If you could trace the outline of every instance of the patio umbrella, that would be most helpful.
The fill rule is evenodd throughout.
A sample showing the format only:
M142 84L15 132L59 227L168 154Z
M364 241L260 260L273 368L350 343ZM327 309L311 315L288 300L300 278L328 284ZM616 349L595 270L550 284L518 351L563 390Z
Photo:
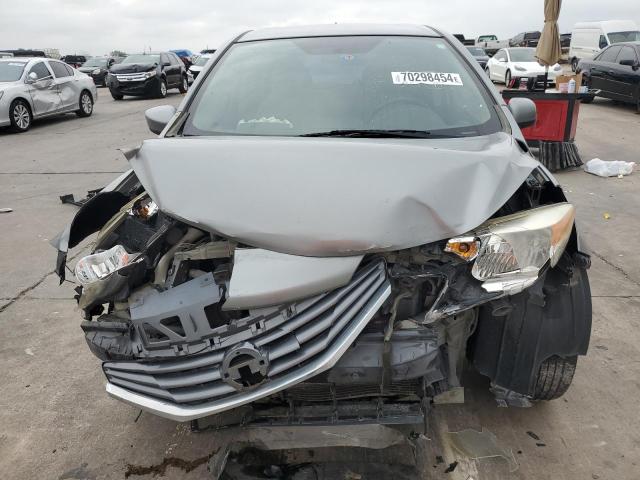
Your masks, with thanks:
M535 56L538 58L539 63L545 66L545 79L544 86L546 91L548 76L548 69L550 65L553 65L559 61L561 57L561 47L559 31L557 22L560 12L562 0L544 0L544 9L545 21L543 30L537 48Z

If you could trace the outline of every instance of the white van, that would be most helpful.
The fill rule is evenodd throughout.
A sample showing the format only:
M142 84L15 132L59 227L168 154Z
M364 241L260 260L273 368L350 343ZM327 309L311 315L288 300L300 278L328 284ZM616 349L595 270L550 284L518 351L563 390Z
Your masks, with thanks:
M574 26L570 43L569 58L574 73L579 60L585 58L592 58L605 48L611 44L629 41L640 41L640 32L636 23L630 20L606 20L608 21L585 22L578 23Z

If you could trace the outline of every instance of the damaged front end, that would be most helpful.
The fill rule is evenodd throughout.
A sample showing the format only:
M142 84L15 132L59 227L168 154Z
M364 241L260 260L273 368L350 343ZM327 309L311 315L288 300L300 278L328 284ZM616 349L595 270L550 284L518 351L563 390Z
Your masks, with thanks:
M91 351L102 360L109 395L177 422L191 420L226 412L215 421L219 425L258 423L338 423L421 424L431 401L442 399L448 393L461 401L461 374L468 359L490 379L501 402L521 405L535 399L538 369L548 357L577 355L587 351L590 311L566 313L566 303L577 300L584 287L580 282L587 258L579 253L573 219L574 211L544 172L535 170L491 219L462 235L406 248L359 252L340 256L300 256L258 248L168 214L158 207L132 171L84 204L71 225L53 243L59 249L57 271L64 280L67 250L98 230L93 252L75 265L78 304L83 313L82 328ZM531 302L542 312L537 318Z

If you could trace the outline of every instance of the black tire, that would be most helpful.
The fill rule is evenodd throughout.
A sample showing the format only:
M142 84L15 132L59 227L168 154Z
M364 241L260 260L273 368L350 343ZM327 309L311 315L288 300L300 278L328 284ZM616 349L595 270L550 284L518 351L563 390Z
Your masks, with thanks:
M28 131L30 128L33 120L33 116L30 107L27 102L21 99L16 99L11 104L9 110L9 114L11 125L11 130L17 133L22 133Z
M75 112L77 116L82 117L87 117L91 116L93 112L94 104L93 99L90 93L86 90L81 92L79 100L79 109Z
M571 61L571 68L574 73L576 73L578 68L578 64L579 60L578 59L574 57Z
M183 75L182 78L179 88L180 93L184 93L183 94L187 92L189 87L188 84L188 79L187 75Z
M156 95L154 95L158 98L165 98L167 95L167 84L165 79L161 78L159 82L158 83L156 90Z
M110 93L113 99L117 101L118 101L123 99L124 95L118 93L111 89L110 88Z
M511 74L510 70L507 70L505 74L505 85L508 89L511 79Z
M533 398L535 400L553 400L559 398L566 393L572 383L577 363L577 356L573 356L565 358L555 356L543 361L537 374Z
M595 97L595 94L593 97L585 98L581 99L581 103L585 104L589 104L592 103ZM590 88L589 81L588 77L585 77L583 81L583 85L586 86L587 86L588 90Z

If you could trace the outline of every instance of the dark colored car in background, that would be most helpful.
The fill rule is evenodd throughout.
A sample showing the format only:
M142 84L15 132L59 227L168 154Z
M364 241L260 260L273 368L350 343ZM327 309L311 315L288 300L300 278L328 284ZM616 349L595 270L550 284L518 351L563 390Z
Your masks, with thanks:
M541 35L541 31L532 31L528 32L524 32L520 33L509 40L509 47L536 47L538 44Z
M123 59L121 63L112 66L107 76L106 82L112 96L116 100L120 100L125 96L155 96L161 98L165 97L168 89L177 88L184 94L188 89L188 79L185 64L174 52L158 52L156 53L132 54Z
M483 70L485 69L488 61L489 57L484 49L480 47L470 46L466 46L467 50L471 53L478 62Z
M640 112L640 42L617 43L610 46L593 59L583 59L579 62L577 71L583 73L583 81L591 89L598 90L597 95L603 97L636 105L638 112Z
M124 58L116 57L93 57L86 61L78 70L92 77L96 85L106 86L106 77L111 66L121 62Z
M43 58L47 56L43 50L25 49L0 49L4 53L11 53L15 57L43 57Z
M89 59L85 56L81 55L68 55L61 57L61 59L60 60L73 67L78 69Z

